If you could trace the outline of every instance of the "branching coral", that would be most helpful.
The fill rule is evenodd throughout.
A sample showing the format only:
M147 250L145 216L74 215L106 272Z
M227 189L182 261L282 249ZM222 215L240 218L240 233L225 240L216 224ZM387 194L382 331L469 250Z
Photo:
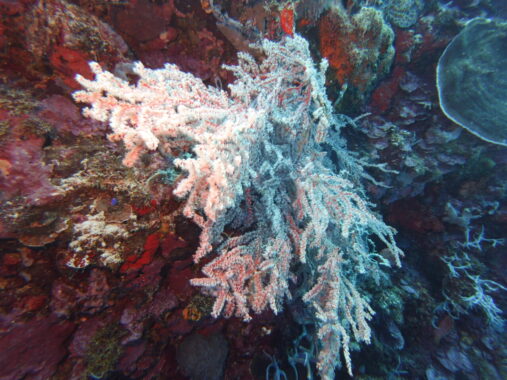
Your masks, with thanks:
M174 194L186 201L182 212L201 227L200 243L194 258L195 263L207 256L213 257L203 268L204 277L190 281L215 297L212 315L237 316L249 322L252 312L259 313L269 308L276 313L282 310L285 300L299 293L312 312L319 346L318 367L323 378L332 379L342 351L348 372L352 374L349 346L351 341L369 343L371 334L369 324L373 311L355 285L361 276L379 277L381 265L389 266L389 259L377 253L376 245L368 236L373 235L390 251L394 262L398 265L401 252L394 242L394 230L386 225L371 211L358 183L358 178L364 176L362 166L347 152L338 130L345 123L334 116L324 86L325 60L317 69L313 63L306 40L296 35L279 44L264 39L261 47L267 57L259 64L248 54L240 53L238 66L227 67L238 78L230 87L230 93L206 86L198 79L168 64L161 70L149 70L138 62L133 68L139 79L135 86L104 71L96 64L91 64L97 78L93 81L77 77L85 89L74 94L76 100L92 104L84 111L86 115L109 123L114 132L109 139L123 140L128 151L124 163L133 167L140 155L158 148L169 151L183 140L191 142L192 154L173 161L186 175L175 185ZM337 157L333 162L327 157L322 146L325 142ZM299 280L300 289L292 295L289 282ZM231 236L223 234L227 226L234 231Z

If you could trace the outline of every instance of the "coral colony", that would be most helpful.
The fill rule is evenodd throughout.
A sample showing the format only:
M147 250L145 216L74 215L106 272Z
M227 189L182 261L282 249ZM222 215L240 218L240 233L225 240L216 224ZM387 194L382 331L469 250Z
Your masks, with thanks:
M147 379L178 380L399 379L499 380L507 378L507 332L504 321L507 302L506 240L507 236L507 113L505 109L507 2L503 0L0 0L0 380L136 380Z
M108 122L114 132L108 137L113 141L123 140L128 152L123 163L132 167L141 154L160 148L170 152L184 140L191 146L191 156L174 160L175 167L185 173L174 189L174 195L185 200L183 213L201 227L199 247L194 255L194 263L213 253L213 259L202 268L204 276L190 281L215 298L211 316L237 316L246 321L269 307L275 314L283 310L285 302L300 294L312 313L319 342L318 367L322 378L332 379L342 350L348 372L353 375L349 351L350 341L370 343L370 321L374 312L355 285L363 277L380 277L380 265L389 266L390 260L377 252L370 236L375 235L390 252L392 261L399 265L401 252L394 242L393 229L385 225L370 208L358 183L363 171L356 160L348 153L338 132L344 124L335 117L325 91L324 80L327 63L324 59L318 69L313 63L306 40L297 35L279 43L264 40L261 47L266 57L259 64L247 53L240 53L238 66L228 66L237 79L229 86L230 93L206 85L199 79L178 69L175 65L166 64L163 69L151 70L136 62L131 71L140 78L134 86L92 63L91 68L97 77L93 82L78 76L77 81L86 89L73 94L76 101L92 105L83 111L86 116ZM224 237L225 226L234 223L236 236ZM332 161L320 145L328 144L337 156Z

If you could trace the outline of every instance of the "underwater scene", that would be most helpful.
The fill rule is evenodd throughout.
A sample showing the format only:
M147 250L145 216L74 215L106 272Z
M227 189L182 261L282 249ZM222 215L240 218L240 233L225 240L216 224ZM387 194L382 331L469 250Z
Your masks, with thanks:
M0 0L0 380L348 380L507 380L507 335L505 329L507 298L507 0Z

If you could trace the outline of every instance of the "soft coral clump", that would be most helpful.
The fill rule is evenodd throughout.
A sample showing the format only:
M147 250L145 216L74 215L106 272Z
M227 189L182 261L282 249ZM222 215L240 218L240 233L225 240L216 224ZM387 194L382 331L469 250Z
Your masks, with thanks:
M86 77L92 76L87 64L92 58L110 66L120 62L125 62L129 54L127 46L123 40L111 27L83 9L63 0L38 1L24 16L24 25L28 25L19 32L24 38L23 46L30 54L31 63L47 66L52 72L50 79L55 81L58 86L65 90L80 88L74 78L77 72Z
M319 25L319 42L321 55L328 59L330 65L334 70L336 79L340 85L348 84L361 93L371 90L373 86L389 69L394 57L394 50L393 46L394 34L392 30L383 20L381 12L373 8L363 8L357 13L352 15L342 8L338 7L327 12L321 19Z

